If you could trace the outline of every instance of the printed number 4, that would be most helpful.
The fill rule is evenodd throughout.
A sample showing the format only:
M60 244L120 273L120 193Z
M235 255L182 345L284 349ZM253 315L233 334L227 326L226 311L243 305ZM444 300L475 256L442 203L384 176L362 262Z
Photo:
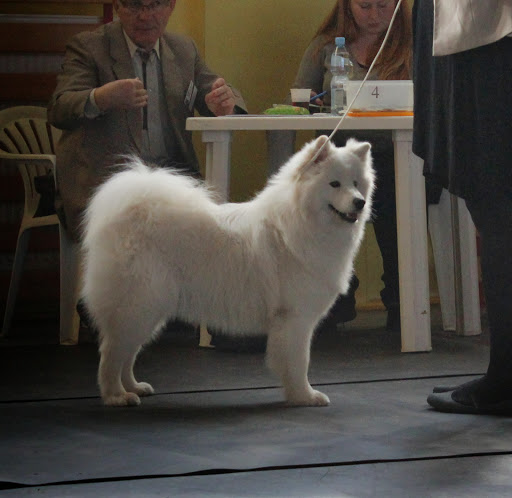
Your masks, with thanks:
M377 85L371 94L371 95L375 96L375 98L379 98L379 90L378 86Z

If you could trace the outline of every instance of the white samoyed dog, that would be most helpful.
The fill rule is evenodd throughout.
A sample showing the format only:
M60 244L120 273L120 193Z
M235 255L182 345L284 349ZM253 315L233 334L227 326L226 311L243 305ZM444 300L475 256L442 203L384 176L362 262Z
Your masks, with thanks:
M100 360L98 378L102 399L106 405L139 405L140 397L154 393L151 384L136 381L133 370L136 357L142 346L155 338L167 319L176 318L192 323L203 323L220 330L241 336L257 333L267 333L266 364L280 377L288 403L297 405L324 406L329 404L329 397L311 387L308 378L311 339L316 325L329 309L339 293L346 293L353 270L353 262L371 212L371 201L374 183L370 144L349 140L344 148L337 148L323 136L306 145L288 161L255 198L245 203L217 204L212 193L197 181L169 170L150 168L137 159L130 160L127 169L114 175L97 190L85 215L83 299L100 335Z

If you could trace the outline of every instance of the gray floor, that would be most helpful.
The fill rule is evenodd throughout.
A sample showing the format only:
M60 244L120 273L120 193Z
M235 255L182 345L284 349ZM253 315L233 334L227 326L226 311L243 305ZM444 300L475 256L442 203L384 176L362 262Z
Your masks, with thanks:
M433 352L421 354L401 354L399 335L383 331L384 313L367 311L343 330L318 336L313 346L310 380L332 399L327 408L293 408L285 405L275 379L265 370L262 354L242 354L199 349L192 338L169 332L142 354L136 368L139 377L152 383L158 394L144 400L139 408L109 409L101 406L95 382L98 357L95 342L86 339L74 348L55 345L55 325L23 324L11 339L0 341L0 496L93 496L97 497L210 496L256 497L405 496L509 496L512 492L512 418L441 414L430 410L425 400L433 385L459 383L485 371L488 354L488 335L462 338L440 330L438 312L433 310Z

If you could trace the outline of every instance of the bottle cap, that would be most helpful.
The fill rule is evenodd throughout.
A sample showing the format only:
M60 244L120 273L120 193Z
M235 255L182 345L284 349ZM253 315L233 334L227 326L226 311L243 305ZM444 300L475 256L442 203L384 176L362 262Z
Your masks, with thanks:
M339 47L345 46L345 37L336 37L335 40L335 45Z

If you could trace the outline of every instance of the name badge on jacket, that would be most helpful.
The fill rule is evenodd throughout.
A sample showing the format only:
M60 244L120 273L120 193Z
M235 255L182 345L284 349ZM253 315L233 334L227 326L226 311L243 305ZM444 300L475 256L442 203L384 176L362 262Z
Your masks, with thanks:
M189 111L193 111L194 105L198 90L193 81L190 81L186 95L184 101L185 105L188 106Z

